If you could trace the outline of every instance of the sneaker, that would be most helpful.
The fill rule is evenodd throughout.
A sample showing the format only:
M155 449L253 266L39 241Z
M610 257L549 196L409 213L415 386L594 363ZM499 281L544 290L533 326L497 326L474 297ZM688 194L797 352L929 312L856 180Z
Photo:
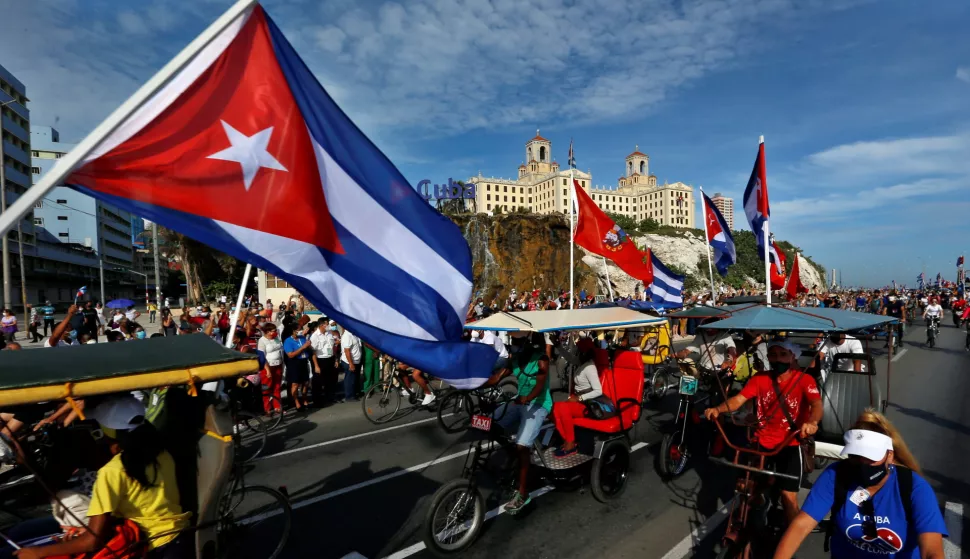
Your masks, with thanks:
M571 449L567 450L561 447L554 451L554 456L558 458L562 458L578 453L578 446Z
M422 406L427 406L436 400L436 396L432 393L433 394L425 394L425 395L421 403Z
M411 394L410 393L407 389L401 387L400 392L402 396L402 397L406 398L410 397Z
M505 504L505 511L513 515L520 511L531 502L531 497L528 495L523 495L517 491L516 491L511 500Z

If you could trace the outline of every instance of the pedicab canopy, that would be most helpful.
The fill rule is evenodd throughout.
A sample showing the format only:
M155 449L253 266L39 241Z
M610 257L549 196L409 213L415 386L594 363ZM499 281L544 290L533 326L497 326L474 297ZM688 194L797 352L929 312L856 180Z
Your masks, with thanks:
M669 316L673 318L707 318L725 316L732 312L754 306L751 304L737 304L735 305L714 306L712 305L696 305L691 308L672 313Z
M729 313L723 319L700 326L700 328L715 330L793 331L826 332L842 332L872 329L899 322L893 317L826 308L803 308L767 306L759 305L743 308Z
M21 351L0 351L0 409L15 405L82 397L174 385L197 385L206 382L252 374L258 371L258 362L255 354L246 354L225 348L203 334L156 338L118 343L105 343Z
M541 332L575 330L611 330L621 328L660 326L665 323L666 319L645 314L624 307L612 307L610 308L590 308L566 310L556 310L509 312L498 313L481 320L465 325L465 329L519 332Z

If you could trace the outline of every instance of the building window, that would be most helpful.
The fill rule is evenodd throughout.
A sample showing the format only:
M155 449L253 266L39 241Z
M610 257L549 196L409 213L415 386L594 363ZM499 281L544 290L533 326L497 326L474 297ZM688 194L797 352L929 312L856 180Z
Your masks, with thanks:
M486 184L485 187L485 192L491 192L492 190L492 185L488 184Z
M507 186L505 185L503 185L503 192L507 192Z
M39 157L39 151L32 151L31 153L32 157Z
M491 210L491 204L487 204L487 210Z
M40 172L41 172L39 167L31 167L31 173L34 174L40 174Z
M532 197L529 197L528 200L528 202L531 206L532 202Z
M58 232L58 237L65 238L69 237L67 232L60 232L59 234Z
M40 202L36 202L34 207L37 208L42 208L43 206L43 201L38 201Z
M57 216L57 220L62 221L66 221L68 220L68 216Z
M491 200L490 195L491 194L487 194L486 197L487 201L490 201Z
M33 224L36 226L41 226L41 228L44 224L43 218L37 218L35 217L33 221Z
M65 199L57 199L56 202L58 204L67 204L67 200Z
M507 202L508 202L508 196L503 196L504 200L502 201Z

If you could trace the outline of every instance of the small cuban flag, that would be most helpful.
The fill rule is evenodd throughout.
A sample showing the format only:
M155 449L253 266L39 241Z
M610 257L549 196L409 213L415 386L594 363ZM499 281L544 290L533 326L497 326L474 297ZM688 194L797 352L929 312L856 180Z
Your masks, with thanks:
M576 167L576 163L574 155L573 146L573 141L571 138L570 142L568 154L568 165L571 169Z
M83 287L82 287L77 291L76 298L80 298L84 296L85 295L87 291L87 287L85 286Z

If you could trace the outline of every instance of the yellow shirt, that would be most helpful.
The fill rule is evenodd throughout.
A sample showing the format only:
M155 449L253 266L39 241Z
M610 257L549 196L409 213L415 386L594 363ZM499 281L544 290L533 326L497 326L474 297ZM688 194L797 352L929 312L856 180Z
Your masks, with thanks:
M149 304L148 307L148 311L157 311L157 306L154 304Z
M176 480L174 460L166 450L158 456L159 472L154 477L153 467L149 466L148 477L150 481L155 477L155 484L150 487L143 487L125 473L120 454L115 456L98 471L87 516L92 517L111 512L115 517L132 520L139 526L148 540L150 550L172 541L182 530L190 526L191 512L182 512Z

